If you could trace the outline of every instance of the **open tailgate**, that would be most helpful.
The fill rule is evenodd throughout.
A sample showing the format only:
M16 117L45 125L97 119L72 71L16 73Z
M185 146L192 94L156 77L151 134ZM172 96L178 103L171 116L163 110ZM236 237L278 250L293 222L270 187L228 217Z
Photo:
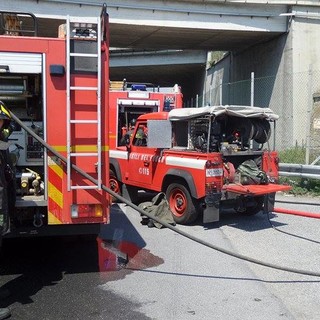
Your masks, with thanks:
M287 191L291 189L292 187L288 185L271 184L263 185L251 185L233 184L223 185L223 191L241 194L247 195L256 196L283 191Z

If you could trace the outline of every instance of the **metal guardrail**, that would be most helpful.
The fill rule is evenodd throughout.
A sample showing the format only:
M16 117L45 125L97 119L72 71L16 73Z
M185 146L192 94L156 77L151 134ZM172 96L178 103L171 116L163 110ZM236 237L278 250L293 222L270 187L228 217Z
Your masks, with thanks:
M306 165L296 164L280 163L279 166L279 175L282 176L288 176L305 178L318 179L320 180L320 166L318 165Z

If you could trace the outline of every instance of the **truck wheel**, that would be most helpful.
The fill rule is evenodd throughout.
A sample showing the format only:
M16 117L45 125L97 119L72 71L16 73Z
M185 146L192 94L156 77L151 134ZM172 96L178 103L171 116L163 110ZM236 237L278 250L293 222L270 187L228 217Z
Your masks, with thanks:
M250 216L258 213L262 210L263 210L264 197L262 196L258 196L260 197L253 197L251 200L245 201L245 206L244 210L239 211L235 210L238 212L244 215Z
M166 192L166 196L175 221L176 223L181 224L187 224L193 222L197 218L198 214L194 201L191 196L189 191L184 185L176 183L172 183L174 184L170 184Z
M117 178L115 174L111 169L109 172L109 185L111 190L116 193L120 195L121 195L121 184L119 180ZM118 199L112 196L112 201L114 202L118 201Z

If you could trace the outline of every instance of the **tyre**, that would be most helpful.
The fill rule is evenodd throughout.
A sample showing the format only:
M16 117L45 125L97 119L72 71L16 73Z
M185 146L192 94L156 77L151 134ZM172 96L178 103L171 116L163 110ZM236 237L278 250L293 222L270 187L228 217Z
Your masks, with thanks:
M263 210L264 198L264 196L260 196L258 197L246 198L243 200L243 204L244 206L240 209L242 210L236 209L236 212L240 213L244 215L249 216L254 215L258 213L262 210Z
M253 139L257 142L257 143L262 144L268 141L271 135L271 133L270 122L265 119L257 119L252 123L254 123L254 127L255 131Z
M113 170L110 170L109 173L109 185L111 190L116 193L120 195L121 197L121 183L117 178ZM117 203L118 199L112 196L112 201Z
M177 183L171 183L167 189L166 194L167 199L174 219L176 223L181 224L187 224L193 222L197 218L198 214L196 203L196 200L192 198L188 189L184 185Z

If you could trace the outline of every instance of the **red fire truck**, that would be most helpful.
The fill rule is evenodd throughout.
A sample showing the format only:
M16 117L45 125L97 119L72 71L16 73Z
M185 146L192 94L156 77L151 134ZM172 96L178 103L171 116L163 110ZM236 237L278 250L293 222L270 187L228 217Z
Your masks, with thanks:
M275 192L289 190L289 186L278 184L278 164L279 160L276 151L269 150L263 145L268 144L272 129L270 123L274 123L278 117L271 109L245 106L207 106L209 107L173 109L169 112L158 112L141 115L138 119L132 137L127 139L125 146L120 146L110 150L110 186L116 192L131 200L136 201L139 189L166 193L167 198L176 223L187 224L195 220L199 214L203 214L203 222L209 222L219 221L220 210L227 208L246 214L255 214L263 209L269 211L273 209ZM245 175L239 168L249 165L249 173L258 172L257 179Z
M166 111L177 108L182 108L183 104L183 95L180 87L176 84L172 87L162 87L147 83L132 83L128 82L124 79L123 81L110 81L110 87L109 102L110 118L109 127L110 131L109 135L110 141L110 149L120 145L125 134L130 128L130 123L138 118L142 114L153 112Z
M8 236L36 234L40 235L96 233L100 224L109 222L109 196L101 186L106 185L109 179L108 172L102 169L109 166L108 144L108 109L103 106L108 106L109 82L109 69L108 16L104 5L100 14L95 17L82 18L68 16L65 24L59 27L56 38L37 37L37 19L33 14L18 12L0 12L0 99L18 120L13 123L13 131L9 138L11 155L16 155L16 211L11 213L11 231ZM35 137L40 137L50 148L45 147ZM83 176L80 171L88 173L93 180Z

